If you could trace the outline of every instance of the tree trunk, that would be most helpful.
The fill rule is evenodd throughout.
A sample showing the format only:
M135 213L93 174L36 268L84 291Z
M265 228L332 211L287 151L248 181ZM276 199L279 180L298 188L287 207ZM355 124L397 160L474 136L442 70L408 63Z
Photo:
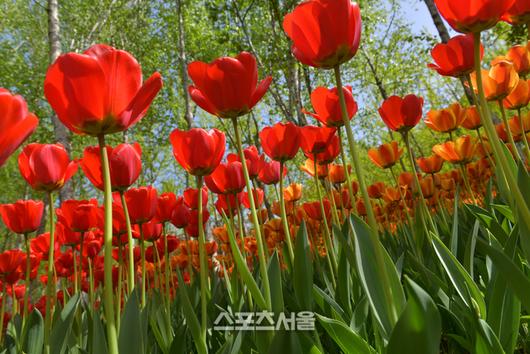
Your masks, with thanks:
M58 58L61 53L60 28L60 24L58 10L58 0L48 0L48 5L47 9L48 17L48 27L49 53L50 65ZM54 130L55 140L64 146L66 150L70 153L71 149L70 140L70 133L64 125L60 122L55 114L52 114L52 121ZM61 202L68 199L71 199L73 195L73 189L72 189L71 181L66 183L64 187L60 190L59 197Z
M187 72L186 40L186 34L184 24L184 15L182 9L182 5L183 0L176 0L176 4L178 25L178 52L179 66L180 76L182 87L182 93L184 100L185 108L185 112L184 117L186 121L187 127L189 130L192 126L192 120L193 118L191 110L190 98L188 90L189 80Z
M424 0L425 3L428 9L434 24L436 28L443 43L448 42L451 37L441 17L433 0ZM472 93L470 89L466 84L466 79L460 76L460 80L468 101L470 104L474 104L473 97Z

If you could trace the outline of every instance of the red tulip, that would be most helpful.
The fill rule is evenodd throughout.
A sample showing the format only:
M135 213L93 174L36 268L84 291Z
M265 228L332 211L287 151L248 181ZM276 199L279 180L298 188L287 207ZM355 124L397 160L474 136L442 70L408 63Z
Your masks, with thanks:
M325 87L317 87L311 94L311 102L315 113L313 113L303 110L304 113L312 116L323 124L328 127L340 127L344 125L341 107L339 100L338 89L336 88L328 89ZM345 86L343 89L349 119L351 120L358 110L358 106L353 97L351 86Z
M183 199L184 203L188 208L193 209L198 209L198 197L199 199L198 189L191 188L187 188L183 193ZM206 208L208 201L208 190L205 186L202 189L202 203L203 209Z
M91 135L95 136L123 131L135 124L143 117L162 86L162 80L159 73L154 74L142 85L142 73L141 68L135 58L125 51L116 49L109 46L99 44L91 47L82 54L74 53L68 53L61 56L51 65L47 72L44 84L44 92L47 99L61 121L66 127L75 133Z
M193 62L188 65L188 73L194 84L189 87L190 96L196 104L206 111L221 118L236 118L249 112L259 102L266 92L272 80L270 76L265 79L258 84L258 76L256 59L251 53L242 52L236 57L221 57L208 64L198 61Z
M332 68L350 60L357 52L360 42L362 27L360 10L358 5L350 0L309 0L301 3L290 13L285 16L283 23L283 27L287 35L293 42L292 51L294 56L302 63L313 67Z
M32 188L36 190L53 191L59 189L74 175L77 170L77 163L70 160L67 152L61 144L42 144L34 143L26 146L23 150L18 159L19 170L24 179L29 183Z
M301 135L301 147L303 151L306 156L313 156L320 153L324 152L331 142L334 137L336 133L336 129L332 128L312 126L306 126L301 128L300 127Z
M44 206L43 202L31 200L20 200L12 204L6 204L0 205L0 213L4 222L8 229L17 234L27 234L35 231L39 228L42 218Z
M141 158L142 152L140 144L135 143L133 144L121 144L113 148L109 146L106 147L109 160L112 190L117 191L124 191L136 182L141 172L142 166ZM100 148L97 146L91 146L85 148L81 162L81 167L86 176L96 188L103 190L103 181L101 165Z
M21 96L12 94L4 88L0 88L0 166L1 168L9 157L35 130L38 124L38 119L33 113L29 113L26 102Z
M129 213L131 224L140 224L148 222L155 216L157 208L157 192L155 188L151 186L146 187L132 188L128 190L124 194Z
M207 186L213 193L220 194L236 194L242 191L245 186L245 180L244 180L242 163L238 161L234 161L236 162L221 163L210 175L205 178L205 182Z
M321 206L319 201L314 201L316 202L308 202L303 204L303 208L306 214L309 218L313 220L322 221L323 219ZM327 218L328 220L331 214L331 205L329 201L330 200L325 199L323 201L326 220Z
M226 139L224 133L216 129L207 131L199 128L194 128L187 131L183 131L176 129L170 134L170 141L173 147L173 153L176 160L188 173L198 176L205 176L211 174L219 164L224 154Z
M56 222L56 228L55 232L56 242L63 246L70 246L70 247L79 245L82 241L81 232L74 231L62 222Z
M173 211L177 204L177 199L175 194L170 192L166 192L161 194L158 198L156 216L157 222L164 223L170 221Z
M38 254L40 258L44 259L48 259L48 254L50 246L50 237L49 233L40 234L40 235L30 240L30 247L31 253ZM56 239L54 247L56 253L59 249L59 244Z
M198 237L199 233L198 226L198 220L199 214L198 210L191 210L189 216L189 221L185 228L185 231L188 236L193 237ZM207 222L210 216L208 210L203 210L202 215L202 219L203 227Z
M332 162L337 158L340 153L340 140L337 135L333 135L326 147L325 150L317 154L306 154L306 158L307 157L313 160L316 160L318 164L323 165L328 164Z
M502 18L503 20L508 22L512 24L526 24L530 23L530 2L526 0L515 0L512 5L505 13Z
M162 225L156 221L152 220L141 225L141 235L145 241L153 242L160 238L162 235ZM136 234L135 238L136 238L140 239L140 235Z
M183 197L179 197L173 210L171 218L171 222L174 226L178 228L182 228L186 227L189 222L191 210L187 205L185 205Z
M435 64L428 64L428 67L437 71L440 75L444 76L459 77L467 75L474 71L474 41L472 33L465 35L459 35L452 38L446 43L437 44L431 51L431 55L435 62ZM484 49L481 44L481 59L484 54Z
M455 30L462 33L477 33L488 29L494 27L504 14L510 9L515 0L464 0L435 0L435 3L440 13L451 26Z
M423 98L412 95L408 95L403 98L396 96L392 96L385 100L379 109L379 113L384 122L390 130L401 132L407 132L418 124L422 117L422 110L424 101Z
M279 183L280 178L280 163L276 161L272 161L270 162L264 162L258 178L259 178L259 181L267 185L271 185ZM287 173L287 169L288 168L284 167L283 172L283 176L285 177Z
M253 187L252 191L252 195L254 198L254 203L256 207L257 208L258 208L263 204L264 198L264 191L260 188L254 189ZM247 192L241 192L239 195L241 199L241 203L248 209L250 209L250 204L249 193Z
M217 196L219 197L215 203L215 206L217 210L221 215L224 213L224 215L228 216L233 215L234 211L238 208L240 204L240 200L238 196L232 194L230 195L221 194Z
M243 150L244 155L245 157L250 178L253 179L257 177L261 168L264 156L259 153L258 149L254 146L249 146ZM238 154L231 153L227 155L227 161L230 162L238 161L241 162Z
M14 249L15 250L10 250L0 253L0 279L11 285L16 283L22 277L23 273L23 269L25 262L26 258L26 254L20 250Z
M282 162L293 159L300 148L301 140L300 128L292 123L289 122L285 124L278 123L271 127L265 127L259 134L261 145L266 155L273 160Z
M92 199L90 200L67 200L62 203L60 208L56 209L56 213L59 221L73 231L78 232L86 232L93 229L103 227L103 210L100 208L96 199Z

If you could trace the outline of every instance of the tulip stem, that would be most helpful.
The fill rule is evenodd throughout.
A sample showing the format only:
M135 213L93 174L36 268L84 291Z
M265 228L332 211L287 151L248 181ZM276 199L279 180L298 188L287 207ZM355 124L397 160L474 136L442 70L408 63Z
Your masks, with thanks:
M397 322L398 316L397 310L394 305L394 301L390 284L389 275L386 268L382 246L379 239L378 226L369 196L364 178L363 172L359 157L357 152L350 122L348 115L344 93L339 65L334 68L335 76L344 125L347 135L351 157L353 161L355 171L357 175L360 189L367 213L369 223L371 230L370 234L375 253L376 263L380 274L387 307L390 314L391 314L393 323Z
M427 218L429 224L428 226L425 220L422 216L422 219L426 233L426 236L429 237L429 226L432 231L436 231L436 227L433 221L422 190L415 164L415 160L409 138L410 132L404 132L402 135L404 143L405 143L413 177L413 179L418 195L420 206L420 212L424 214L422 215Z
M141 306L142 310L145 306L146 302L146 284L145 251L145 245L143 232L141 223L140 225L139 223L140 242L140 246L141 260L140 258L141 266Z
M24 296L23 322L24 325L28 317L29 302L28 304L30 289L30 284L31 262L31 253L28 234L26 232L24 235L24 239L26 251L26 265L25 284L26 290Z
M353 191L353 189L351 177L348 166L344 150L344 145L342 139L342 131L339 127L338 132L339 139L340 145L340 150L341 158L346 177L347 185L350 201L350 207L351 211L354 207L355 203L355 195ZM341 204L344 204L343 200ZM342 197L341 195L341 199L342 201Z
M497 168L500 168L505 177L516 205L520 213L521 217L527 228L530 228L530 211L525 199L521 192L520 188L518 187L517 180L512 170L504 153L499 139L496 133L491 117L491 113L488 106L484 92L483 82L481 72L481 58L480 54L481 38L481 32L474 33L474 52L477 88L480 106L482 106L481 115L482 123L484 127L493 152Z
M522 116L521 108L519 108L518 111L518 120L522 134L522 139L524 143L525 153L528 162L530 163L530 148L526 134L524 123Z
M103 177L104 187L104 276L104 307L106 323L108 350L108 354L119 354L118 346L117 333L114 310L113 279L113 269L112 265L113 261L112 254L112 198L111 182L109 160L105 142L105 135L99 135L98 139Z
M2 294L2 302L0 310L0 345L4 344L3 343L3 339L4 329L3 327L5 315L5 310L7 295L7 286L5 281L4 280L6 279L2 279L2 289L3 287Z
M205 241L205 237L203 223L203 195L202 191L203 181L203 176L197 176L198 204L198 227L199 235L198 239L199 243L200 282L201 304L201 336L206 348L207 316L207 300L208 272L208 265L206 257Z
M53 192L48 192L49 202L49 215L50 229L49 246L47 270L47 279L45 317L44 346L46 354L50 354L50 343L49 343L51 332L55 294L54 267L55 225L54 217L55 213L54 206L54 201Z
M242 147L241 138L237 118L232 119L236 142L236 145L242 166L248 194L252 218L255 230L255 234L257 242L259 263L260 263L260 270L262 283L267 310L272 310L272 306L269 279L267 269L267 259L265 253L265 248L261 232L259 221L257 214L254 197L245 156Z
M475 197L468 179L467 173L466 169L464 165L460 164L460 168L461 170L462 176L464 183L464 185L474 204L478 206L478 203Z
M284 193L283 192L284 188L283 184L283 180L284 162L280 162L280 176L279 185L280 193L279 191L280 205L281 215L284 232L291 264L294 264L294 254L291 236L286 213Z
M512 132L509 125L507 117L506 112L503 105L502 100L499 100L498 103L501 113L501 115L505 130L507 134L509 143L512 145L514 152L515 155L519 161L524 162L519 154L517 147L514 140Z
M324 238L326 246L326 255L330 269L331 278L334 288L336 288L336 275L338 270L338 266L336 261L334 249L331 237L323 200L320 189L320 182L318 176L317 168L316 155L314 157L314 180L317 193L317 197L319 201L321 215L324 225Z
M128 249L128 295L132 294L135 286L135 278L134 255L134 243L132 235L132 230L128 208L125 197L124 192L120 190L120 196L126 224L127 235Z

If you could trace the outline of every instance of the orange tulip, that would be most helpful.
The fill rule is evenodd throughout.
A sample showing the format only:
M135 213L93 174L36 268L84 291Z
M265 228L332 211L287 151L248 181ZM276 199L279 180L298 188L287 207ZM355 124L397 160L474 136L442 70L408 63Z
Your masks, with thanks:
M421 190L424 197L425 198L430 198L434 195L436 190L435 187L434 178L433 180L432 176L427 176L420 181Z
M440 110L432 110L427 114L427 118L424 123L431 129L439 132L446 133L452 132L458 128L466 118L466 112L462 106L458 103L455 103L447 108Z
M530 84L529 86L530 81L523 80L519 80L519 81L515 89L504 99L503 103L505 108L512 110L517 110L527 106L530 102Z
M455 164L465 164L469 162L473 159L477 144L474 142L470 136L465 135L459 138L454 141L450 141L443 144L435 145L432 149L434 153L438 155L446 161Z
M399 149L398 143L395 140L390 143L382 145L376 149L375 148L368 150L368 155L371 161L376 165L384 169L389 168L395 165L399 159L403 152L403 149Z
M303 171L307 173L311 176L315 176L314 161L310 159L306 159L304 163L300 168ZM328 175L328 165L317 165L317 173L319 178L326 178Z
M340 184L346 181L346 177L344 168L342 165L332 164L331 164L328 169L329 173L328 174L328 178L331 183L336 184Z
M302 184L292 183L291 185L284 189L283 194L284 192L284 197L286 202L294 202L300 200L302 196Z
M519 45L513 46L515 47L510 48L506 55L506 59L512 62L516 71L517 71L520 76L525 76L530 73L530 51L527 46Z
M383 197L384 192L386 188L385 184L382 182L376 182L368 187L368 193L370 197L371 198L375 199L379 199Z
M417 159L417 163L422 172L426 174L432 174L436 173L440 171L443 165L444 160L436 154L429 157L424 158L426 157L419 158Z
M516 71L512 62L502 58L498 58L492 62L492 66L490 70L482 70L482 76L484 87L484 91L487 101L497 101L506 98L516 87L519 80L519 76ZM472 73L471 79L476 92L477 90L476 73Z
M479 129L482 125L480 114L477 107L475 106L470 106L465 109L465 118L462 122L461 125L466 129L470 130L474 130Z

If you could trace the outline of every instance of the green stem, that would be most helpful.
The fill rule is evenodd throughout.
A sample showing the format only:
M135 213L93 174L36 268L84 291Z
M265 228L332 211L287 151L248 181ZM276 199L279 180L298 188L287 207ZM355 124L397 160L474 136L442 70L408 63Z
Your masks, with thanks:
M2 302L0 312L0 345L4 344L3 343L3 337L4 329L3 327L5 315L5 310L7 294L7 290L5 281L2 281L3 286L2 297Z
M265 301L269 311L272 310L272 306L270 288L270 284L267 269L267 259L265 253L265 248L255 204L252 188L247 166L245 162L246 160L242 147L241 138L237 118L232 119L238 153L241 161L248 194L252 218L255 229L255 234L257 243L259 263L260 263L260 270Z
M480 32L474 34L475 67L477 80L477 89L479 96L480 107L482 105L481 117L488 139L492 148L497 168L501 168L502 172L506 178L507 183L516 204L522 217L522 221L526 224L526 227L530 228L530 211L524 197L521 192L520 188L518 187L517 180L506 158L502 149L501 143L496 133L491 117L491 113L488 107L484 92L481 71L481 59L480 54L481 36Z
M24 234L24 239L26 251L26 267L25 282L26 290L24 296L23 322L24 323L26 322L29 308L29 302L30 284L31 262L31 253L28 234Z
M283 180L284 162L280 162L280 176L279 185L280 193L279 191L280 201L280 206L282 222L283 227L286 241L289 255L292 264L294 264L294 254L291 236L286 212L284 196L283 189L284 191Z
M140 225L139 223L140 236L140 240L141 262L141 273L142 271L141 278L141 306L142 310L145 307L146 303L146 267L145 262L145 244L143 232L141 223Z
M332 242L326 215L324 204L320 189L320 183L318 177L316 157L315 155L314 166L314 179L315 185L317 192L317 197L319 201L322 219L324 223L324 238L326 245L327 250L326 255L330 269L331 278L334 288L336 288L336 277L338 266L336 261L335 254Z
M505 130L508 136L508 139L513 148L515 154L517 159L521 162L524 162L519 154L517 147L514 140L513 135L510 128L507 117L506 112L503 105L502 100L497 101L500 108L501 114L501 115L504 125Z
M54 200L52 192L48 192L49 202L49 215L50 229L49 246L47 270L47 276L45 321L44 342L45 353L50 354L50 343L49 343L51 332L55 294L54 264L55 227L54 217L55 213L54 206Z
M351 208L349 209L353 210L354 209L355 201L355 196L353 190L351 175L350 174L347 161L344 150L344 146L342 138L342 130L338 128L338 133L340 145L340 150L341 158L343 166L345 173L350 200Z
M467 174L467 172L464 165L461 164L460 167L465 187L467 191L471 197L475 205L478 205L477 201L471 188Z
M527 161L530 161L530 148L526 134L526 133L522 116L522 113L520 107L518 110L518 121L521 128L522 135L522 139L524 143L525 150L525 154L527 158Z
M104 295L104 307L106 323L108 350L108 354L118 354L118 344L114 310L113 281L112 272L112 265L113 261L112 254L112 196L110 170L109 162L104 135L99 135L98 140L100 150L104 187L104 276L104 285L103 289Z
M205 237L203 225L203 197L202 192L203 180L202 176L197 176L198 204L198 216L199 240L200 280L201 306L201 336L206 346L207 317L207 301L208 273L205 244Z
M125 197L123 191L121 191L120 196L124 214L126 224L128 247L128 290L129 296L134 289L135 285L135 278L134 255L134 243L132 235L132 230L128 208Z
M334 71L342 114L349 145L350 153L358 179L359 186L367 213L369 223L371 230L370 234L375 253L377 268L381 276L382 286L384 291L386 304L391 315L393 323L397 322L399 314L397 312L392 294L389 277L384 260L384 256L382 246L379 240L378 226L368 193L359 157L356 148L351 126L348 115L343 89L342 81L340 71L340 66L335 66Z

